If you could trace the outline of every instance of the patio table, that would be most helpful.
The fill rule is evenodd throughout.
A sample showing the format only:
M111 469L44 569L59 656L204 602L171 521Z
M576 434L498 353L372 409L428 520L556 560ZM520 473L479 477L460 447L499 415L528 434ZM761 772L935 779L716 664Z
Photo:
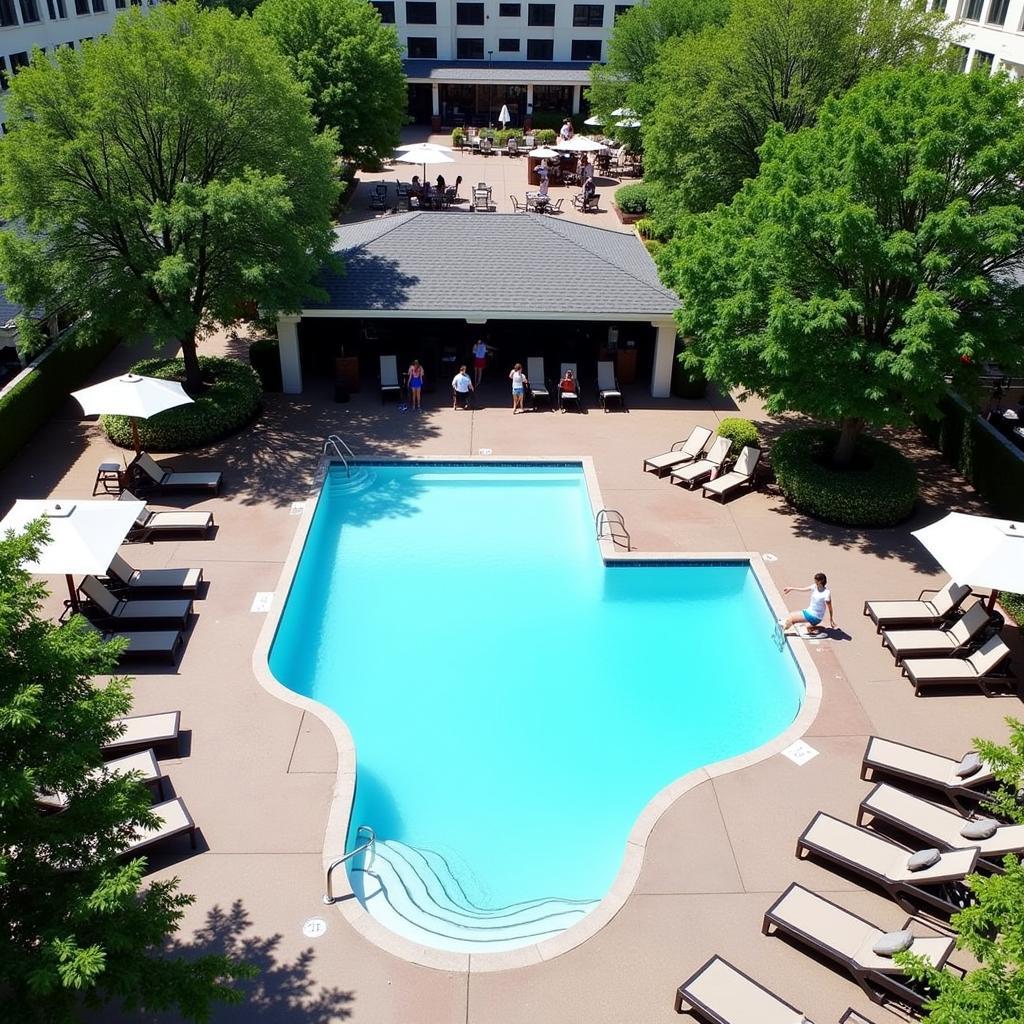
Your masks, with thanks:
M532 209L538 212L542 212L550 205L551 201L550 196L544 196L537 192L526 192L526 206L528 210Z

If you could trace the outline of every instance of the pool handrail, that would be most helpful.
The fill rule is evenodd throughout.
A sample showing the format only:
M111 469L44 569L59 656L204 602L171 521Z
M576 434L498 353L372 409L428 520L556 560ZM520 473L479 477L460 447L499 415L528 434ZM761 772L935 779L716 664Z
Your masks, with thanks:
M364 870L372 864L375 848L376 838L374 830L369 825L359 825L356 831L357 838L365 834L370 837L366 842L333 861L328 867L326 873L326 891L322 898L324 905L332 905L344 897L335 896L333 890L333 873L337 867L358 855L369 849L370 853L368 862L364 866Z
M338 435L334 434L330 434L324 441L322 451L322 456L326 457L329 449L333 449L336 458L340 459L346 470L346 476L350 477L350 468L348 460L342 453L342 447L349 458L354 459L355 457L351 449L345 441Z
M605 534L606 526L608 531L608 536L614 544L621 544L622 536L626 537L626 550L631 552L631 540L629 532L626 527L624 517L620 511L612 509L602 508L597 513L595 517L595 523L596 539L600 540ZM620 529L620 533L616 533L616 527Z

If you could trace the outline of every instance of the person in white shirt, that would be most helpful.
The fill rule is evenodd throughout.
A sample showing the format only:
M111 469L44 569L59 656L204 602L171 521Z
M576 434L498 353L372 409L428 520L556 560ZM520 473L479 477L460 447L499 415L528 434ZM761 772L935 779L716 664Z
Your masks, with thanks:
M560 131L560 136L562 140L567 141L571 139L573 135L573 127L570 119L566 118L564 121Z
M811 592L807 608L791 614L779 623L784 632L800 623L806 623L808 627L807 632L814 635L823 631L819 628L827 610L829 618L829 626L834 630L835 625L831 593L827 586L827 579L824 573L816 573L812 586L802 587L785 587L782 593L799 592Z
M525 389L528 382L526 375L521 364L517 362L508 376L511 382L513 405L513 414L525 411L523 405Z
M453 409L458 408L458 404L461 398L463 408L468 408L470 401L470 394L475 390L472 381L467 372L467 366L461 365L458 373L452 378L453 400Z

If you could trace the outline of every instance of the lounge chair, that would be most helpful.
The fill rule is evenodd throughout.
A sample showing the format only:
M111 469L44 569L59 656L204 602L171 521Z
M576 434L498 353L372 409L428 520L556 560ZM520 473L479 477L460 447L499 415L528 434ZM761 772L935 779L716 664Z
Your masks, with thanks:
M963 811L963 800L979 801L984 797L986 788L995 778L993 771L983 763L977 771L964 778L957 774L962 762L936 753L872 735L869 739L863 758L860 778L867 781L875 781L880 777L890 777L939 791Z
M204 491L219 492L223 476L219 471L199 472L185 472L165 471L147 452L141 452L129 466L129 470L135 469L144 482L165 491Z
M116 598L95 576L85 576L78 590L92 605L99 609L101 619L119 623L135 624L150 623L170 624L185 627L193 609L193 602L191 598L159 600L128 600Z
M746 486L753 487L754 476L761 453L759 449L746 445L741 451L732 470L722 476L709 481L703 485L702 492L705 497L709 495L716 495L724 502L727 495L740 488Z
M684 1004L700 1016L716 1024L794 1024L807 1020L796 1008L782 1000L766 988L716 954L678 987L674 1007L676 1013L683 1013Z
M669 475L669 483L676 483L691 489L699 484L719 470L727 457L732 445L731 439L723 437L717 437L702 459L672 470Z
M153 511L144 507L140 512L128 536L128 540L146 540L154 534L193 532L205 534L215 525L212 512L197 510L183 510ZM123 490L118 500L139 501L137 497L128 490Z
M582 411L581 401L579 395L579 378L577 370L577 363L562 363L560 368L558 390L558 400L559 406L564 413L566 403L570 402L574 403L577 411ZM576 391L563 391L561 384L568 370L572 373L572 377L576 385Z
M968 657L905 659L902 666L903 672L915 685L915 696L920 694L923 687L949 686L968 684L977 685L986 696L994 696L990 682L996 669L1010 656L1010 649L998 636L994 636ZM1010 693L1016 695L1016 686Z
M872 1001L881 1003L890 995L910 1007L919 1009L932 994L918 987L892 959L875 954L872 947L886 932L868 921L796 883L792 883L764 915L762 934L769 935L773 929L805 944L814 952L842 966ZM913 937L912 951L928 960L941 970L955 947L955 938L920 934ZM914 922L910 918L905 927Z
M606 413L610 402L618 402L619 406L625 411L624 401L622 393L618 386L614 370L614 364L610 361L599 361L597 365L597 386L599 403Z
M203 568L178 568L135 569L119 554L115 554L108 569L109 577L127 588L129 592L150 591L166 591L171 590L194 593L203 579Z
M135 773L140 774L140 781L148 785L156 783L161 800L163 797L162 779L164 774L152 748L106 761L102 767L91 770L88 775L93 778L104 775L117 775ZM61 792L38 792L36 796L36 804L42 810L53 813L66 809L69 803L68 794Z
M1009 853L1021 854L1024 850L1024 824L998 824L992 836L982 839L965 837L960 833L972 820L883 782L877 784L860 804L857 822L861 826L868 818L880 820L914 837L941 849L962 849L975 847L979 849L983 868L1001 869L998 859Z
M882 645L891 651L898 665L907 656L922 655L934 657L949 656L962 651L981 631L989 623L990 617L982 602L978 601L959 619L946 628L938 629L882 631Z
M818 812L798 839L796 851L798 858L811 854L869 880L908 912L913 912L915 905L923 905L948 916L964 908L968 901L968 893L963 883L966 876L975 870L979 854L976 848L943 852L932 866L912 871L907 864L914 851L872 832L855 827L824 812Z
M954 613L971 592L971 587L960 585L951 580L938 591L921 590L918 600L865 602L863 614L870 617L877 627L876 632L880 632L883 627L900 624L921 626L938 624ZM923 600L925 593L935 593L931 600Z
M643 460L643 471L649 471L655 473L659 478L671 470L681 465L694 461L705 449L712 436L712 431L701 426L695 426L687 438L673 443L669 451L660 454Z
M120 735L103 746L101 751L105 755L124 752L140 747L167 748L169 753L176 757L179 751L180 711L167 712L118 718L113 723L124 727Z
M122 639L127 641L127 647L119 654L120 659L135 658L165 657L174 662L177 658L178 651L184 641L181 630L145 631L119 631L101 630L93 626L96 631L101 633L104 640Z
M401 387L398 376L397 365L397 357L393 355L381 355L379 359L380 369L380 384L381 402L383 403L386 397L393 396L397 398L401 397Z
M153 828L141 828L137 830L133 839L121 855L131 855L142 849L187 832L193 849L196 848L196 827L183 801L179 797L153 806L150 811L158 818L158 824Z
M543 357L528 357L527 364L527 378L529 382L532 404L535 409L538 399L544 399L552 409L551 396L544 374L544 362Z

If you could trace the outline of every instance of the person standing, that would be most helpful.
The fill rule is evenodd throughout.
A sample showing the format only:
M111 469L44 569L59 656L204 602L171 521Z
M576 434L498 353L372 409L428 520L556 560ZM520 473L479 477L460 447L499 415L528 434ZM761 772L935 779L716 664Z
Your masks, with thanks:
M410 407L414 410L421 411L421 398L424 379L424 371L418 360L414 359L407 372L407 382L410 398Z
M819 628L827 610L829 618L829 627L835 629L834 614L831 593L827 585L827 579L824 573L815 573L813 585L805 587L794 587L788 586L783 589L784 595L793 592L811 592L808 607L801 611L792 613L779 623L784 632L799 623L806 622L808 626L808 633L814 635L824 632Z
M452 380L453 398L453 410L457 408L461 395L462 408L468 408L470 399L470 395L474 390L474 385L467 372L467 367L463 364Z
M474 363L475 386L480 386L483 372L486 366L488 352L488 348L483 339L479 339L472 348L472 352Z
M569 118L565 118L562 126L560 130L560 137L563 141L567 141L571 139L573 135L573 129L571 121Z
M585 185L586 181L594 179L594 165L589 162L586 154L582 154L579 171L581 183Z
M527 378L521 363L516 363L509 375L512 388L513 414L525 411L523 405L524 400L525 388L528 383Z

